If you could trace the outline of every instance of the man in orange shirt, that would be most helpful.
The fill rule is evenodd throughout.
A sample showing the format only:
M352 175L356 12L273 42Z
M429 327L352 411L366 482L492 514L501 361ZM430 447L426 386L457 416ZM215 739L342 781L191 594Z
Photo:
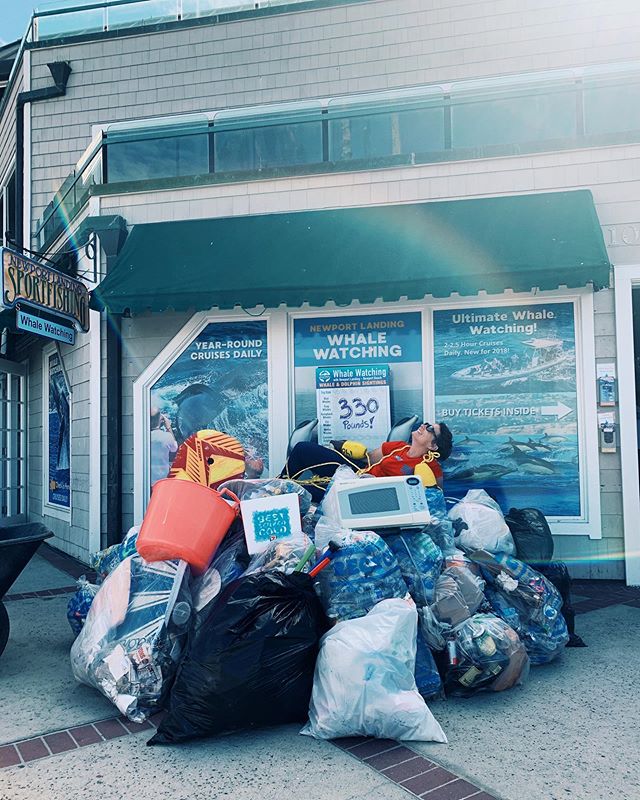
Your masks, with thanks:
M444 461L451 453L453 438L449 428L443 423L422 423L411 435L411 443L399 441L387 442L365 455L366 460L364 468L351 457L349 448L343 445L342 451L334 450L309 442L301 442L292 449L281 476L301 481L311 493L315 502L321 501L326 487L319 482L308 482L304 473L309 472L318 478L330 478L338 467L344 464L355 467L376 477L396 476L418 474L426 485L442 484L442 470L437 460Z

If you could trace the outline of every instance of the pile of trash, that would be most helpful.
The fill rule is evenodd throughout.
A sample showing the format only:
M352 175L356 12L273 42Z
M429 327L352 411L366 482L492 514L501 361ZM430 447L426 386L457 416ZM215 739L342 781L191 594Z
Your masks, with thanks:
M530 666L555 660L570 640L560 594L550 579L515 556L528 548L549 568L548 528L540 513L528 509L529 519L511 510L518 546L498 505L482 490L473 491L449 508L438 486L425 488L431 523L420 529L351 530L340 526L334 487L357 476L347 467L339 467L319 507L304 488L292 480L232 478L214 489L174 477L156 483L145 519L118 544L92 557L99 584L82 583L69 604L68 619L77 636L70 653L75 678L100 690L131 720L139 723L163 707L169 710L149 744L171 743L254 726L301 722L303 734L325 739L362 735L399 740L448 741L424 700L507 690L526 681ZM160 531L160 518L176 517L173 539Z

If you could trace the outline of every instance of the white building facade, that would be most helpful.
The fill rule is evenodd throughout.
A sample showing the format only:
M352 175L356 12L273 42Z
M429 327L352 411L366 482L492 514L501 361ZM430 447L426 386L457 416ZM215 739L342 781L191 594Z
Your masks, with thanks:
M150 492L153 412L164 413L178 442L200 427L216 427L236 437L274 475L285 461L289 432L304 419L320 416L319 439L381 435L397 419L411 415L448 422L457 443L445 472L447 494L485 487L506 507L542 507L553 528L556 558L567 561L574 576L640 581L638 454L636 427L636 283L640 282L640 25L630 0L538 2L517 1L313 0L262 7L182 2L142 2L36 16L16 61L0 114L0 184L7 198L18 159L22 162L21 239L12 231L5 199L5 243L69 264L94 294L89 331L71 345L18 331L9 312L3 350L5 439L19 469L5 474L5 517L43 521L55 532L54 545L83 560L141 520ZM15 147L18 97L58 84L49 63L70 66L63 94L24 100L22 149ZM68 468L60 430L60 391L68 406ZM345 369L352 384L338 384Z

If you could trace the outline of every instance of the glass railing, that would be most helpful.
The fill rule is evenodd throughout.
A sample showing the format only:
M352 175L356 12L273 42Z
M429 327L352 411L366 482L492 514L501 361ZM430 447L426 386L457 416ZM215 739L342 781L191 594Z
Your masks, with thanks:
M43 213L35 235L38 251L43 252L63 233L67 230L69 225L86 204L91 196L91 188L97 184L102 183L102 147L98 145L92 148L75 169L64 181Z
M231 109L110 124L94 140L72 174L68 176L45 211L35 233L40 251L55 240L87 201L94 185L104 182L123 192L320 173L330 171L365 170L415 164L515 155L579 147L640 142L640 62L603 68L529 75L339 97Z
M142 27L164 23L213 17L226 13L297 4L308 0L96 0L83 3L76 0L39 5L34 13L33 22L33 40L38 41Z

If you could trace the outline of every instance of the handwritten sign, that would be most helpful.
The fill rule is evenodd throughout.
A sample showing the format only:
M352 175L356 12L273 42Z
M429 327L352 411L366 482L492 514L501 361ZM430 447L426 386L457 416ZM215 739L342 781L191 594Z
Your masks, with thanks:
M317 416L319 420L318 437L319 444L327 444L332 440L356 439L370 448L379 446L381 442L386 440L390 427L389 374L389 365L367 365L365 366L326 367L316 368L316 392Z
M304 539L301 524L299 499L297 494L284 494L277 496L272 496L241 501L241 511L248 551L250 555L264 551L274 542L282 542L294 544L304 544Z

